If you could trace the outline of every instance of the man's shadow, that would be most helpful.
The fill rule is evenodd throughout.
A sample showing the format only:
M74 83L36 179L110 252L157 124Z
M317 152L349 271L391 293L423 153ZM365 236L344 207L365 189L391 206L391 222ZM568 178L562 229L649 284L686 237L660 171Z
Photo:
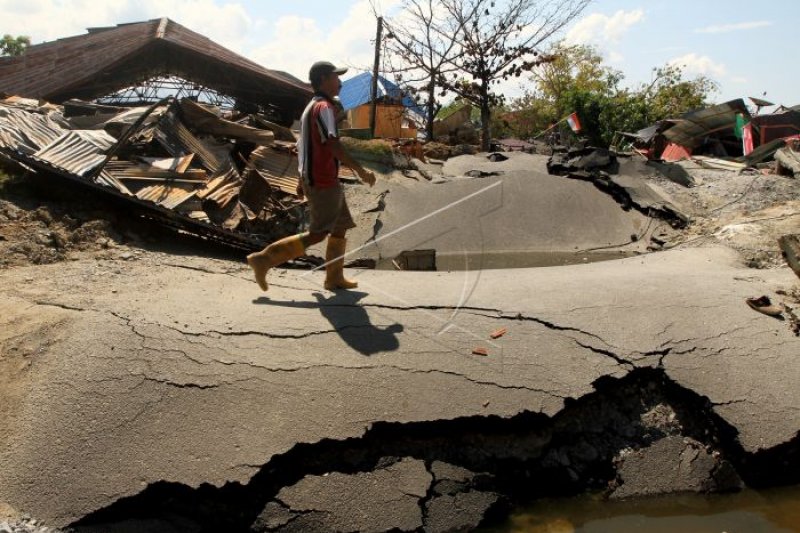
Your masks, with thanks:
M272 300L263 296L253 300L255 304L307 309L318 308L323 317L327 319L343 340L352 348L362 354L368 356L383 352L396 351L399 347L399 341L396 335L404 330L403 324L396 323L382 328L373 325L365 307L358 305L359 301L365 297L367 293L352 291L337 291L328 297L319 292L313 292L316 302L293 302Z

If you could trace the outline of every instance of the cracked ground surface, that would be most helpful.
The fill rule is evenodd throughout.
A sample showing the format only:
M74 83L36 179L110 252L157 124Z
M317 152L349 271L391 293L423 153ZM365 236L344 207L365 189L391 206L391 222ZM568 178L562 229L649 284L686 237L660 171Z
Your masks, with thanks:
M322 273L279 270L272 274L270 293L260 293L245 266L209 259L149 254L132 261L79 261L0 272L0 414L5 422L0 438L0 503L63 526L163 479L193 487L247 481L274 457L300 444L359 437L378 422L421 422L479 416L511 417L523 411L555 416L567 401L592 393L596 381L605 376L620 378L640 367L661 367L673 381L709 399L718 415L737 430L741 446L747 453L771 448L795 438L800 427L800 342L785 323L751 311L743 299L764 294L779 300L776 291L798 281L788 269L755 272L742 267L734 252L720 247L674 251L613 262L544 269L443 273L351 272L361 284L356 292L331 293L321 289ZM489 334L501 326L509 332L493 341ZM486 347L488 357L471 355L476 346Z

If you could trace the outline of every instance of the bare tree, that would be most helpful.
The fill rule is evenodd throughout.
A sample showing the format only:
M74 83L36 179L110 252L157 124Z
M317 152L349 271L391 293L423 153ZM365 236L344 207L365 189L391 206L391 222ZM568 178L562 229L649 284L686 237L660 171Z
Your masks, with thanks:
M592 0L440 0L439 4L445 9L459 31L457 37L459 53L448 59L446 69L442 69L436 83L444 89L455 93L480 108L482 127L482 150L490 149L491 131L491 109L503 102L503 96L494 91L492 86L512 77L517 77L544 62L552 61L553 57L539 54L538 49L579 15Z
M433 121L441 106L437 104L437 84L439 80L456 71L456 61L463 52L459 39L465 22L473 16L467 12L461 21L453 19L441 3L433 0L404 0L395 18L384 18L384 25L387 31L385 45L386 59L389 65L388 70L403 84L412 88L417 96L421 93L425 93L426 121L426 136L430 141L433 137ZM377 10L373 3L373 12L378 16Z

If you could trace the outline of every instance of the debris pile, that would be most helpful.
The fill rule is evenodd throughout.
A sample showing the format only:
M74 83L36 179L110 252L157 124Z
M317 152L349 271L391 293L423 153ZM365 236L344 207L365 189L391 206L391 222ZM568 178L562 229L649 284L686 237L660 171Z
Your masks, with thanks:
M650 186L644 178L645 173L637 162L628 161L621 164L615 154L604 148L589 147L581 145L570 148L557 147L547 163L547 170L549 174L592 182L596 187L610 195L625 209L635 209L649 216L654 216L666 221L674 228L684 228L691 218L669 199ZM657 237L652 250L660 249L664 242ZM633 242L637 241L641 237L633 236Z
M579 176L590 180L596 173L601 172L615 173L618 169L617 160L614 154L605 149L589 147L577 147L562 151L557 151L552 155L547 164L548 173L555 175L568 175Z
M298 231L304 219L304 203L296 194L298 176L294 134L290 130L269 121L261 115L232 112L225 117L218 108L199 104L189 99L165 99L149 107L112 107L71 99L60 106L18 97L0 98L0 156L29 170L93 189L125 205L126 209L178 229L245 250L256 249L275 239Z
M109 213L80 208L67 211L59 206L41 205L29 209L20 207L11 202L0 200L0 268L33 264L46 264L62 261L82 252L87 252L98 258L113 257L118 244L127 241L134 241L139 237L134 234L122 235L114 229L113 216Z
M621 133L632 140L635 150L650 159L671 162L691 159L706 168L739 171L748 168L759 168L766 171L784 169L783 173L791 176L800 171L800 158L797 154L797 142L800 138L800 108L786 108L781 106L772 114L751 114L743 99L738 99L687 113L679 117L662 121L635 133ZM773 105L756 99L751 99L759 110L764 105Z

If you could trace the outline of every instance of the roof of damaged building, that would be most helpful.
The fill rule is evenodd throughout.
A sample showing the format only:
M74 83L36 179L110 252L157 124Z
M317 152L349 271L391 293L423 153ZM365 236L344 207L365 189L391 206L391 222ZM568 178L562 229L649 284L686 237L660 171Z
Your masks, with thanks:
M239 249L257 249L277 237L297 232L303 206L296 193L298 173L292 132L257 115L236 114L224 117L220 109L196 103L189 99L177 100L171 97L149 107L120 108L110 113L110 107L72 100L61 106L20 97L0 98L0 157L86 192L90 189L102 195L103 201L113 201L131 211L174 228ZM66 107L81 113L73 116L65 116Z
M21 56L0 58L0 92L23 95L59 103L72 98L91 99L100 97L157 75L174 75L205 85L219 92L250 103L277 108L288 120L299 115L312 94L310 86L285 73L268 69L167 18L100 28L90 28L86 34L31 46Z
M682 146L693 148L701 144L704 138L711 134L728 129L732 131L732 127L736 122L736 115L741 113L748 121L751 116L743 100L739 99L724 103L688 113L679 118L671 120L675 125L665 131L664 135L669 141Z

